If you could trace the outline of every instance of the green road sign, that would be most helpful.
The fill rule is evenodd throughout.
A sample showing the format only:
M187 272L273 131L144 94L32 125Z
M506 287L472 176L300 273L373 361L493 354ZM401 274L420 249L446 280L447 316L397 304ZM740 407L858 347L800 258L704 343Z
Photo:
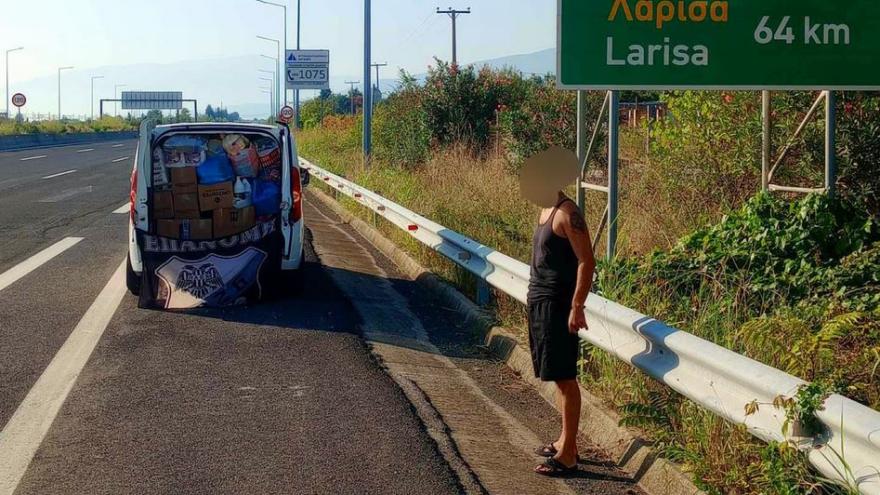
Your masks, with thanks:
M675 0L558 0L558 84L564 89L829 89L880 90L880 2L876 0L735 0L728 1Z

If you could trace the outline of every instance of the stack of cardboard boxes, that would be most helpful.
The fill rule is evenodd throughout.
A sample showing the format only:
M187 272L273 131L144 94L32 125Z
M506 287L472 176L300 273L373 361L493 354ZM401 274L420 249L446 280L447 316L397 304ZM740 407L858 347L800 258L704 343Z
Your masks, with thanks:
M198 164L187 164L183 166L167 167L169 184L154 188L153 199L153 216L156 220L156 231L159 236L183 240L205 240L225 238L246 231L255 225L255 212L252 206L240 209L234 208L233 193L233 181L228 181L207 185L199 184L197 169Z

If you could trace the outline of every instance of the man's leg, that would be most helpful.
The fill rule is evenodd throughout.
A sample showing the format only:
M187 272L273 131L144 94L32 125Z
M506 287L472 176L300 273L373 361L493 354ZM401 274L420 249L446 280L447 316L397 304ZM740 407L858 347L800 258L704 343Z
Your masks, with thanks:
M581 406L581 396L577 380L565 380L556 382L559 392L557 396L557 404L562 416L562 430L559 439L553 443L559 453L554 457L568 467L576 464L578 456L577 443L577 438Z

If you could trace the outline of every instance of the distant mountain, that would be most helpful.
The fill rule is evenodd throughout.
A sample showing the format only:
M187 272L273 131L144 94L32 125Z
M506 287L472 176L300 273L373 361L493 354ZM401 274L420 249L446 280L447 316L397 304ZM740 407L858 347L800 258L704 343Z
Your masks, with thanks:
M231 112L239 112L244 119L265 118L269 113L269 97L258 89L270 85L259 78L268 76L259 69L272 70L271 62L257 55L157 64L136 64L71 70L64 73L62 83L62 111L66 116L87 117L91 112L90 97L92 76L105 76L95 81L95 113L98 113L98 100L114 98L114 85L126 85L118 90L159 91L182 91L185 98L198 99L200 114L208 104L217 107L221 104ZM38 114L44 117L57 114L58 83L56 75L31 80L11 83L11 92L23 92L29 98L24 112L32 116ZM496 69L510 67L528 74L544 74L555 71L555 49L549 49L533 53L480 61L469 64L481 67L485 65ZM360 79L357 75L336 73L331 65L330 87L335 92L348 92L349 86L343 81ZM400 84L396 78L380 79L380 88L386 95ZM302 100L313 98L317 91L302 91ZM105 113L113 113L115 104L109 103L105 106ZM416 75L417 80L424 80L425 74Z
M467 65L473 65L477 67L488 66L494 69L512 68L529 75L533 74L537 75L556 74L556 48L551 48L533 53L509 56L493 59L475 62Z

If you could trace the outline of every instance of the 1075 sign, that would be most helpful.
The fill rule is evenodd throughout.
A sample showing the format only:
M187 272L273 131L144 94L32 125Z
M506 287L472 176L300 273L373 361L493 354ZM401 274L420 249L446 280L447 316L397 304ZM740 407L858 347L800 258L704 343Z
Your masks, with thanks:
M319 68L321 69L314 69L299 68L295 69L288 69L288 79L291 81L323 81L327 80L327 69Z

